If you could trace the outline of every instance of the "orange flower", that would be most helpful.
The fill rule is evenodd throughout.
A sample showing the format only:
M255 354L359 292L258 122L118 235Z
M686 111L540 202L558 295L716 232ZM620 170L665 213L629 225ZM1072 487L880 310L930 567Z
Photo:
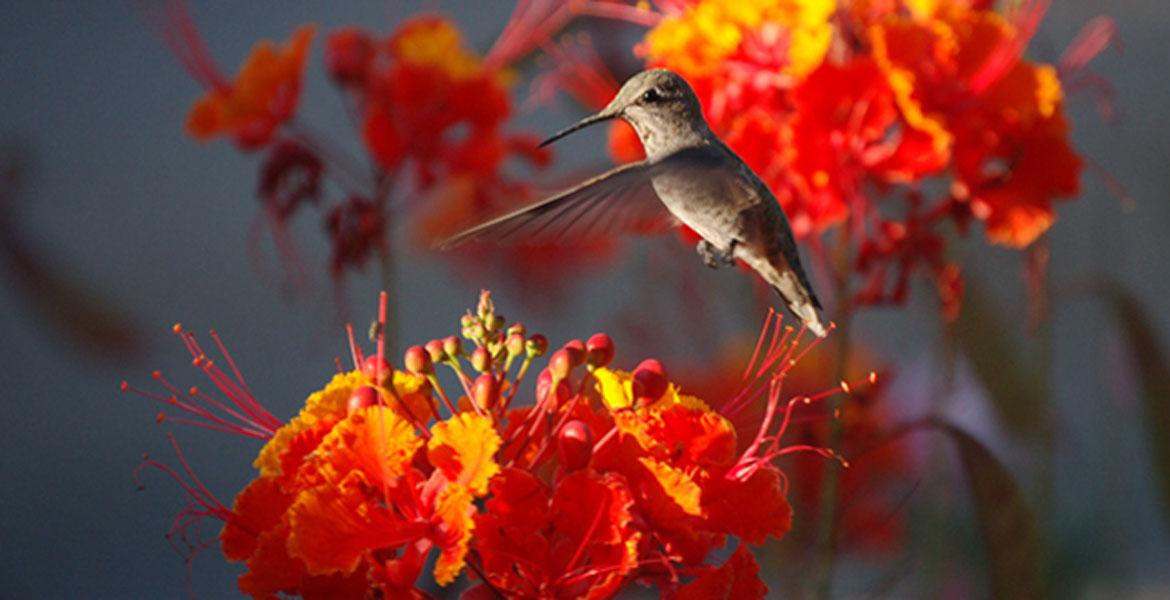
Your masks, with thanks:
M1030 63L1019 56L1039 15L1039 2L1022 11L1022 20L1010 21L992 11L970 8L960 4L942 3L921 7L915 16L891 16L874 25L869 32L876 60L886 73L907 123L954 146L958 201L970 203L971 214L986 223L989 241L1020 248L1031 243L1056 220L1051 204L1057 199L1074 196L1079 190L1081 160L1072 150L1063 111L1063 92L1054 67Z
M463 334L476 348L465 352L458 337L450 337L407 350L404 362L412 374L394 370L381 353L367 358L350 339L355 371L337 374L325 388L309 396L298 416L261 438L269 438L254 463L260 473L228 509L203 488L181 457L187 477L153 460L146 464L167 471L184 485L194 501L177 519L179 533L206 516L224 520L219 542L226 558L246 564L238 588L257 599L283 595L360 598L372 593L390 597L420 597L416 585L429 556L437 550L432 575L439 586L451 585L470 565L495 591L518 596L610 598L635 579L656 583L664 593L695 594L708 589L757 596L765 589L743 547L721 568L706 564L709 556L732 536L751 546L788 533L792 517L782 476L772 461L796 449L779 444L797 400L792 400L777 427L779 390L773 382L764 416L755 422L753 441L738 448L736 429L725 415L671 383L658 361L646 361L631 373L607 367L615 355L612 339L602 334L569 343L553 354L537 381L537 402L533 407L509 408L524 372L548 347L542 335L528 335L519 323L508 328L485 291L475 312L462 318ZM233 391L242 410L268 418L248 395L242 377L230 382L205 359L198 361L225 389ZM796 343L778 339L761 358L760 373L781 364L775 383L789 367ZM469 394L453 402L433 373L438 363L451 366ZM176 398L168 401L206 418L215 416ZM459 364L467 355L479 375L472 382ZM516 381L507 379L516 360L522 361ZM193 390L191 394L223 409L228 407ZM185 333L191 353L202 356L197 344Z
M293 116L300 96L303 70L314 31L312 26L306 25L296 31L284 47L276 47L272 42L264 41L257 44L242 65L236 79L226 86L213 88L191 108L187 122L187 132L197 139L206 140L222 135L232 135L239 146L250 149L266 145L271 139L276 128Z
M599 369L594 372L598 394L613 413L616 439L598 451L592 463L597 470L620 472L637 492L636 504L656 536L672 554L682 555L684 564L698 564L714 548L722 544L726 534L736 535L748 543L761 544L769 535L780 539L791 527L791 513L778 475L765 469L740 470L736 467L754 460L754 448L747 449L742 456L736 457L736 431L727 419L696 398L679 394L676 387L668 385L661 396L633 400L636 374Z
M500 441L488 418L465 413L433 425L427 455L435 470L428 479L412 466L415 453L423 444L411 425L392 411L375 406L354 412L330 432L318 447L315 458L305 463L304 469L318 472L322 484L300 493L288 513L290 555L303 559L309 574L350 573L362 565L371 549L400 547L408 543L422 542L441 549L434 573L440 586L451 582L463 568L476 512L473 500L487 492L487 482L498 469L493 457Z

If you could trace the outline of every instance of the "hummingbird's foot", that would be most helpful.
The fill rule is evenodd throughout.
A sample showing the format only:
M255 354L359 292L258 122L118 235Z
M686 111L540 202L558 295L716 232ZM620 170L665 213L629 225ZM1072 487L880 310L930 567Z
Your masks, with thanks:
M696 246L697 251L706 266L715 269L724 266L733 266L735 262L734 254L735 244L733 240L726 251L718 248L705 239L701 239Z

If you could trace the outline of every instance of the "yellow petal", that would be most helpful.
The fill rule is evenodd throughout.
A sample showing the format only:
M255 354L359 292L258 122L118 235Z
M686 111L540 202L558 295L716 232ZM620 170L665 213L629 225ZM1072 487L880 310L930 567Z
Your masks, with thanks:
M490 417L469 413L461 413L434 425L431 429L433 436L428 443L428 460L451 481L467 487L477 497L485 495L490 480L501 468L493 459L501 444L501 439L494 427Z

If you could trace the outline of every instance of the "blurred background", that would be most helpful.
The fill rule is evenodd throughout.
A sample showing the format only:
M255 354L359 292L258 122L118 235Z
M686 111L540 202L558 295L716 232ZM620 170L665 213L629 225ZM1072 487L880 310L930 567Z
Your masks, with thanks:
M132 475L144 453L169 461L173 457L154 405L119 391L122 379L149 387L151 370L160 369L181 387L205 384L170 328L176 321L197 332L218 329L260 400L279 417L291 416L348 353L341 313L362 329L373 315L380 280L376 266L345 276L341 302L325 268L330 249L319 220L307 214L292 219L291 232L313 278L307 290L295 295L274 276L262 276L249 259L248 237L257 217L257 156L240 154L229 142L198 143L182 132L188 109L203 90L180 68L135 2L9 3L0 22L0 144L3 154L0 376L8 420L0 444L0 594L4 598L176 597L186 593L187 567L162 536L184 499L178 486L159 473L147 473L139 491ZM1087 21L1102 13L1116 20L1121 50L1106 50L1093 65L1116 88L1115 119L1106 123L1090 97L1072 95L1067 104L1077 151L1101 167L1084 171L1081 198L1057 205L1058 221L1049 233L1051 322L1039 336L1031 331L1023 253L989 246L974 234L958 244L970 301L954 336L945 336L930 289L915 289L907 306L858 312L852 335L867 347L859 368L892 372L883 394L888 423L910 423L926 415L943 415L979 440L1006 465L1029 499L1042 497L1049 589L1057 597L1164 597L1170 594L1170 459L1166 297L1170 275L1169 87L1170 8L1161 0L1060 2L1053 4L1029 49L1032 59L1053 61ZM733 339L753 339L764 316L752 302L707 302L699 315L716 323L712 334L653 337L695 314L661 299L687 294L671 280L645 289L646 265L667 259L680 279L730 290L721 297L752 297L748 278L733 270L709 271L671 236L633 241L619 260L575 273L550 302L548 285L516 287L489 270L452 269L449 257L418 250L401 230L394 235L398 269L390 300L400 342L419 343L450 334L481 288L491 288L500 312L559 342L605 330L617 340L619 366L629 368L650 354L671 365L715 365ZM844 551L833 588L842 597L900 597L932 591L965 598L988 594L975 515L989 503L973 503L957 456L930 460L947 442L933 433L913 433L892 469L898 478L894 518L905 520L895 543ZM259 38L283 40L301 23L317 22L320 34L347 24L384 34L419 10L442 11L464 30L469 46L483 52L503 29L511 7L493 2L352 2L337 8L309 2L199 3L191 11L213 55L229 74ZM185 455L208 488L227 501L252 478L257 442L194 429L177 430ZM342 103L324 77L319 38L310 57L298 118L359 151ZM567 176L609 165L604 130L584 132L558 143L553 172ZM563 99L518 110L510 128L544 136L578 119L584 110ZM232 595L239 570L211 549L191 566L194 590L204 598ZM761 561L777 589L785 589L785 563ZM1033 393L1047 394L1046 409L1029 409ZM264 250L269 274L278 269L270 249ZM1035 478L1049 468L1050 488Z

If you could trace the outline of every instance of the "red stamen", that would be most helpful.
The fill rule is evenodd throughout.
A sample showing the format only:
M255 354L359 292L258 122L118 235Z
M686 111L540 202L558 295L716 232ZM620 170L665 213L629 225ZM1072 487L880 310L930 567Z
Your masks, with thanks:
M375 381L381 381L381 366L388 363L385 362L385 329L387 321L388 297L387 292L383 291L379 295L378 324L377 341L377 359L375 375Z
M348 323L345 325L351 356L353 361L354 369L361 369L365 359L362 350L355 340L352 324Z

